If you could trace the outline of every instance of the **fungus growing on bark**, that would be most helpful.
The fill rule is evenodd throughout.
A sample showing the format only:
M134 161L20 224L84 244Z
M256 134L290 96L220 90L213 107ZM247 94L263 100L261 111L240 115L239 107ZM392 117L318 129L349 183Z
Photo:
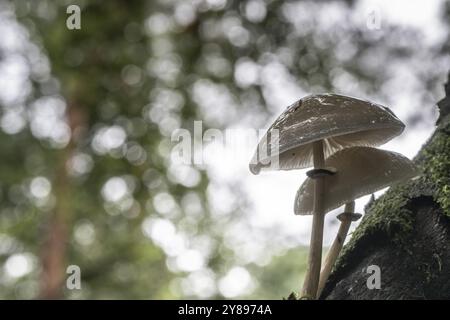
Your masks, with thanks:
M314 188L313 220L307 273L302 291L302 296L311 299L316 297L321 266L324 213L323 201L324 195L323 178L334 173L325 167L324 158L330 156L336 151L353 146L378 146L388 141L402 132L405 125L388 109L382 106L358 99L334 94L321 94L308 96L291 105L277 118L259 144L249 166L251 172L256 175L262 170L288 170L305 168L313 166L314 170L310 171L308 177L315 179ZM274 144L271 140L272 133L277 135L278 141Z
M352 147L341 150L325 160L325 166L332 168L337 173L324 178L324 188L326 196L323 203L324 211L328 212L345 204L344 212L337 216L341 223L338 233L329 251L320 275L320 281L317 296L319 296L345 241L351 222L359 219L360 215L354 213L354 200L362 196L373 193L384 188L414 177L418 175L418 169L412 161L400 154L394 152L368 147ZM314 181L308 177L299 189L296 196L294 209L295 213L300 215L313 214L314 198Z

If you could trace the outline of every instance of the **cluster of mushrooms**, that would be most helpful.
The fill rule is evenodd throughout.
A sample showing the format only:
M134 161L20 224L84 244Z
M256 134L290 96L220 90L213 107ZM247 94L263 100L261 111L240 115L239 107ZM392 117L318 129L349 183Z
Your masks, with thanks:
M307 178L298 190L295 201L294 212L299 215L313 215L308 267L301 293L302 299L318 299L341 250L349 229L351 222L359 219L361 215L354 212L355 199L419 175L417 168L407 157L397 153L373 148L387 142L402 132L405 126L392 111L383 106L358 99L334 94L320 94L307 96L291 105L276 119L260 142L250 163L250 171L256 175L262 170L291 170L313 167L314 169L307 172ZM325 213L344 205L344 212L337 216L341 223L336 237L328 253L321 271L324 221ZM278 138L275 144L270 142L272 134L277 134ZM269 163L278 163L275 168Z

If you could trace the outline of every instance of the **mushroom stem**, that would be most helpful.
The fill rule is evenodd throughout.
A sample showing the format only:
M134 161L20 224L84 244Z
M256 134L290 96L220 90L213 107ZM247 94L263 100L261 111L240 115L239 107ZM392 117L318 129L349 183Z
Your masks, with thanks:
M347 235L351 222L356 220L361 216L354 214L355 202L353 201L345 204L344 213L340 215L339 219L341 222L338 232L329 250L326 258L324 264L323 268L320 274L320 278L319 285L317 293L317 298L319 298L321 294L326 282L337 259L341 251Z
M324 215L325 215L323 203L324 191L324 183L323 176L317 176L314 181L314 202L313 213L312 230L310 244L310 250L308 258L308 266L302 290L302 297L308 299L314 299L317 294L321 266L323 237L324 219ZM314 169L323 169L325 165L323 147L323 140L320 140L313 143L313 157Z

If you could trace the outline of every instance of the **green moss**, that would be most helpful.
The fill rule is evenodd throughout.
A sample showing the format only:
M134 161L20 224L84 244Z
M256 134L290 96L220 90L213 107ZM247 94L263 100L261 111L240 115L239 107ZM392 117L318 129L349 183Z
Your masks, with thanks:
M301 300L301 298L299 294L295 292L291 292L291 293L287 298L283 298L283 300Z
M413 229L415 215L408 207L408 202L415 198L422 196L431 196L442 209L444 214L450 217L450 121L446 121L446 123L437 128L434 134L427 144L421 150L415 160L422 173L420 178L391 188L382 196L370 205L362 222L353 234L351 239L344 249L335 267L335 271L344 267L352 254L364 239L371 239L378 234L389 241L393 241L401 247L406 243Z
M434 192L433 196L435 200L441 207L446 215L450 218L450 120L444 127L438 129L431 142L423 149L418 157L422 165L425 177L430 180L434 187Z
M354 232L350 241L344 248L335 268L346 266L349 254L353 252L362 239L366 238L373 237L377 234L381 234L394 241L402 245L408 240L408 236L413 229L414 215L406 206L409 200L410 189L413 189L414 182L411 182L407 185L394 187L389 190L374 203L366 213L365 217L359 226Z

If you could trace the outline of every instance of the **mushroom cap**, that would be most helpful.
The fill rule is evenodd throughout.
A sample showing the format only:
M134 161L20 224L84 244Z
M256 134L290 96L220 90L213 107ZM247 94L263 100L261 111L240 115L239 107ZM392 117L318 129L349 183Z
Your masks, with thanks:
M326 166L335 168L337 172L333 175L323 177L324 181L324 207L326 213L362 196L372 193L384 188L417 176L419 172L415 164L410 160L401 154L389 151L368 147L352 147L341 150L325 160ZM314 179L307 178L297 192L294 209L295 214L304 215L308 215L313 214L314 192Z
M324 139L324 156L328 157L341 149L353 146L378 146L385 143L401 133L405 125L386 107L366 101L350 97L334 94L320 94L307 96L291 105L276 119L260 142L249 166L250 170L253 174L258 174L261 169L274 170L288 170L305 168L313 166L313 150L312 143ZM278 147L270 143L271 136L274 140L278 138ZM278 159L278 163L275 168L269 164L277 163ZM264 154L257 156L262 149ZM269 141L269 148L266 147Z

